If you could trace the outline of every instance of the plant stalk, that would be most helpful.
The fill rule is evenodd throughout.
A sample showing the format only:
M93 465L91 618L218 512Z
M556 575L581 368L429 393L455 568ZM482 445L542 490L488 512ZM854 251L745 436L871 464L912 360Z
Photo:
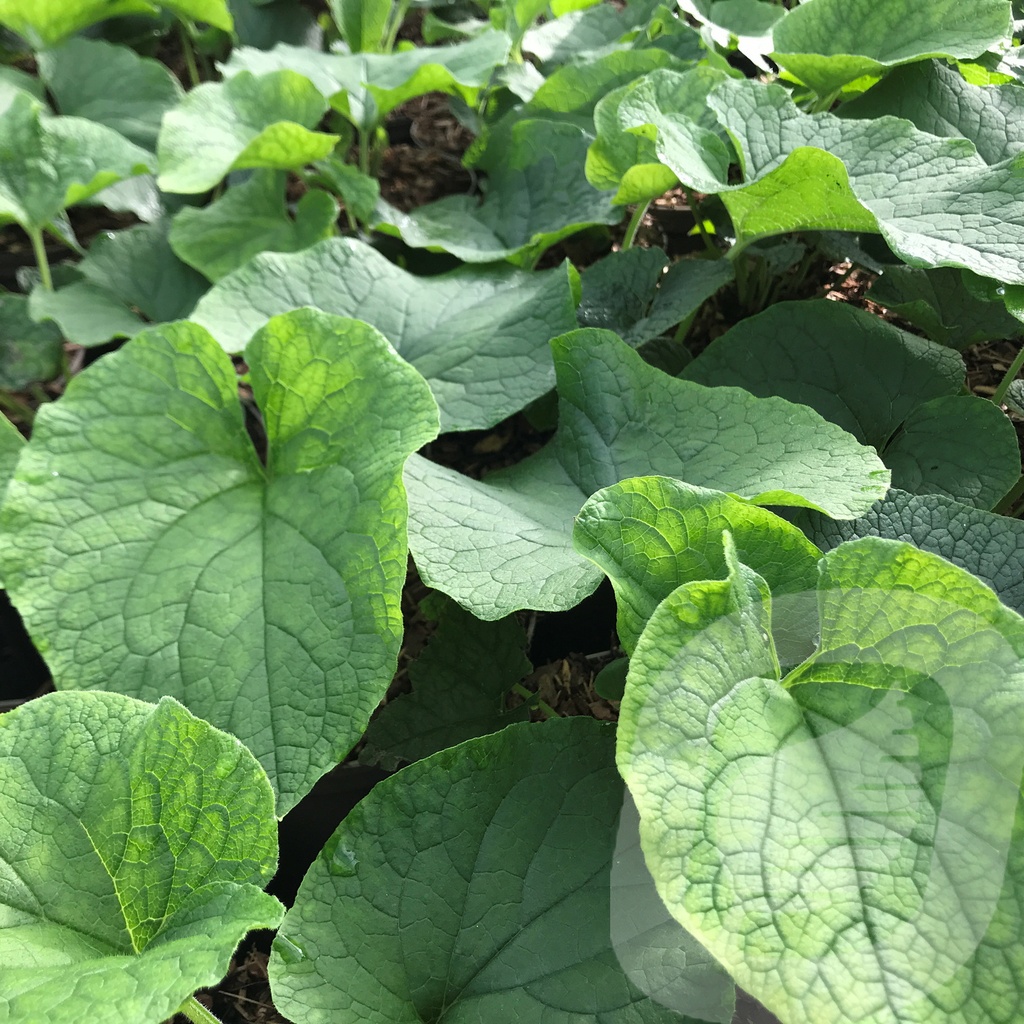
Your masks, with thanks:
M392 53L398 34L410 8L411 0L400 0L398 6L388 30L384 43L383 53Z
M1008 516L1013 514L1014 508L1024 494L1024 475L1022 475L1017 482L998 503L993 510L994 513Z
M369 132L361 128L358 129L359 151L359 167L362 172L368 176L370 175L370 149Z
M6 392L0 391L0 408L9 412L30 426L34 423L35 413L32 407L18 399L11 394Z
M721 258L722 254L718 247L707 231L703 218L700 214L699 205L696 201L692 190L683 185L682 189L687 201L690 211L694 218L698 231L705 246L716 258Z
M1002 404L1003 400L1010 385L1016 378L1024 364L1024 344L997 387L991 398L992 402L998 405Z
M626 250L632 247L641 223L652 201L650 200L643 204L637 204L634 209L634 212L628 224L622 245L622 250Z
M45 243L42 231L37 228L28 232L39 271L43 288L47 291L54 291L51 272L45 248Z
M177 26L182 46L183 54L191 83L193 87L200 85L202 81L197 63L190 31L184 21L178 19Z
M195 1024L222 1024L221 1020L198 1001L194 996L190 996L179 1007L178 1012L182 1014Z
M535 693L531 691L520 683L517 683L511 688L513 692L522 697L529 703L533 703L536 708L548 718L558 718L563 717Z

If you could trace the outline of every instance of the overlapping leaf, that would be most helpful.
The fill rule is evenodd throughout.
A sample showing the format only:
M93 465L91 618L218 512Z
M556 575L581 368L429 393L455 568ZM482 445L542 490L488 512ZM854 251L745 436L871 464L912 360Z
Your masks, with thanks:
M625 795L613 761L613 730L591 720L577 718L509 728L434 754L381 783L345 819L310 870L274 944L269 971L276 1005L292 1018L387 1024L449 1018L505 1024L536 1019L558 1024L680 1024L698 1020L728 1022L733 1015L734 989L725 972L663 912L639 855L634 820L622 813L622 837L616 842Z
M0 292L0 389L18 390L33 382L49 381L59 373L63 346L61 334L52 324L35 322L29 314L27 296Z
M957 0L890 0L881 6L873 0L819 0L796 7L773 27L774 61L825 96L856 80L870 76L878 77L888 68L930 57L974 58L1010 38L1010 4L1004 0L975 0L967 6Z
M327 110L327 103L307 79L292 71L277 71L258 77L244 71L222 83L206 83L190 91L182 103L164 117L158 141L159 174L158 185L164 192L199 193L213 188L231 170L251 168L295 169L330 154L339 137L311 130Z
M113 693L48 695L4 716L0 724L0 774L5 803L0 835L0 952L5 963L0 982L0 1017L12 1021L44 1020L58 1024L115 1018L155 1024L170 1017L195 988L217 983L236 946L250 928L278 926L285 908L262 890L277 868L277 837L272 790L262 769L245 746L193 716L170 697L153 706Z
M285 200L285 173L266 170L256 172L248 181L233 187L215 202L204 208L184 207L174 218L169 235L170 245L180 259L213 281L219 280L262 252L296 252L307 248L332 234L338 211L336 203L325 192L313 189L305 193L296 204L293 217L289 216Z
M221 282L200 302L193 315L230 351L239 351L253 332L271 316L305 305L366 321L382 332L403 356L426 377L441 409L444 429L477 429L490 426L547 392L555 382L548 341L576 325L570 279L566 268L529 274L509 268L463 268L441 276L420 278L401 270L368 245L354 240L335 238L295 255L261 255Z
M479 482L415 456L405 469L410 501L410 544L422 578L483 619L499 618L518 608L570 609L597 586L601 574L571 548L572 520L591 493L631 476L653 474L677 477L695 485L733 493L755 503L816 507L841 518L853 518L887 490L889 475L872 451L810 409L775 397L760 399L734 388L710 388L673 378L650 366L612 332L583 328L552 341L559 397L559 427L554 439L538 453Z
M893 472L894 485L916 493L938 493L984 508L992 508L1019 477L1018 445L1011 423L992 402L961 394L964 377L963 361L952 350L909 334L859 309L836 302L782 302L732 328L685 368L682 375L703 384L738 386L760 396L777 395L809 406L876 449Z
M730 579L684 584L656 609L633 655L619 724L618 764L639 806L643 847L660 894L674 916L729 967L736 980L783 1020L810 1019L827 1024L940 1024L995 1024L1020 1014L1024 970L1005 950L1024 906L1024 846L1018 826L1024 753L1018 740L1024 724L1024 620L1004 607L984 584L942 559L897 542L870 538L841 545L821 560L819 651L780 682L769 635L772 613L766 583L729 553Z
M75 379L60 403L41 411L2 512L3 530L11 542L0 556L3 578L61 687L109 688L144 697L173 693L195 711L244 740L269 771L283 813L357 741L393 673L401 632L400 591L405 575L405 501L399 474L405 457L437 432L436 408L422 377L395 356L381 335L367 325L306 309L271 320L245 351L253 389L262 412L269 448L264 468L245 430L232 363L205 330L187 322L149 330Z

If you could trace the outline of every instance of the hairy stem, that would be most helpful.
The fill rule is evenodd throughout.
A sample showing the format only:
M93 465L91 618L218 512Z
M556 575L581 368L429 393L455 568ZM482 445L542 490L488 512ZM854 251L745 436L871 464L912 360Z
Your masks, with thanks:
M195 996L189 996L182 1004L177 1011L182 1014L195 1024L222 1024L218 1017L196 1000Z
M648 202L636 205L632 216L628 224L622 245L623 250L631 248L633 244L640 225L651 203L650 199Z
M1020 350L997 387L992 396L992 401L997 405L1001 404L1011 383L1015 380L1024 363L1024 345Z
M44 237L41 229L34 229L28 232L41 278L43 288L48 291L53 291L53 281L46 251Z

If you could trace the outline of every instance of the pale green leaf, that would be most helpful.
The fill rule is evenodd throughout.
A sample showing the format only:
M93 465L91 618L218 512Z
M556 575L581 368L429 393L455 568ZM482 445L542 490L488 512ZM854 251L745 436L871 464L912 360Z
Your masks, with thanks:
M972 58L1009 39L1011 10L1009 0L973 0L967 5L958 0L888 0L881 5L874 0L817 0L798 6L774 26L774 60L824 97L859 78L882 75L887 68L931 57Z
M574 11L531 28L525 34L522 45L523 50L535 56L546 69L575 60L591 60L601 57L615 48L623 37L646 24L660 4L660 0L635 0L620 10L610 5L600 4L584 10Z
M681 10L690 15L702 26L700 35L711 43L724 49L736 49L763 71L771 70L764 57L773 49L772 29L787 12L777 4L760 0L678 0Z
M196 712L241 738L268 768L283 815L356 742L391 679L401 638L400 590L406 574L405 501L400 475L405 458L437 432L436 408L424 382L370 326L302 309L270 321L249 345L245 357L269 441L265 468L245 430L232 361L202 328L186 322L148 330L74 378L62 400L42 409L0 518L11 542L2 553L2 575L31 633L63 687L117 689L146 698L172 692Z
M117 1019L160 1024L194 991L221 978L239 941L252 928L277 927L285 909L263 890L277 868L277 836L273 796L267 777L250 752L233 738L196 718L168 696L155 706L112 693L60 693L43 696L0 719L0 776L5 803L0 835L0 948L5 967L0 980L0 1019L68 1024L86 1019Z
M614 767L614 730L591 720L577 718L509 728L437 753L379 784L344 820L308 873L275 942L269 968L276 1005L292 1019L347 1024L407 1024L444 1019L472 1024L544 1021L550 1024L695 1024L699 1020L727 1023L733 1014L734 989L725 972L665 914L656 897L636 840L636 822Z
M87 199L117 181L149 170L152 156L105 126L78 117L52 117L43 113L39 102L20 92L0 115L0 224L14 221L30 232L40 231L58 217L65 208Z
M732 493L755 503L817 507L841 518L854 518L886 493L889 475L873 452L808 408L777 398L756 398L736 388L710 388L673 378L644 362L636 352L609 331L582 329L553 340L559 404L559 428L553 440L538 453L479 482L416 457L409 462L405 476L410 498L410 545L423 581L449 595L480 618L495 619L517 609L560 610L572 607L596 587L601 575L571 548L572 519L592 493L628 477L648 474L676 477L694 485Z
M278 71L258 77L244 71L221 83L204 83L189 92L182 103L164 117L158 142L159 186L164 192L199 193L213 188L229 171L250 168L296 169L328 155L338 141L338 136L312 131L327 109L326 101L308 81L293 71Z
M195 309L194 320L208 328L229 351L239 351L253 332L272 316L304 305L366 321L381 331L430 384L441 411L444 430L480 429L491 426L547 392L555 381L548 340L576 326L568 268L529 273L506 267L466 268L427 278L417 277L395 266L370 246L352 239L329 239L295 256L264 254L217 284Z
M984 584L944 560L901 543L870 538L841 545L824 557L818 590L820 645L817 653L780 683L769 644L767 588L752 585L750 569L736 563L727 582L684 584L656 609L632 657L619 723L618 765L638 804L644 853L666 907L723 963L740 984L782 1020L812 1020L819 1024L998 1024L1020 1015L1024 967L1005 952L1024 908L1024 845L1019 827L1024 718L1024 620L1004 607Z
M285 193L286 177L284 171L256 171L249 180L233 187L211 205L203 208L184 207L174 218L167 238L177 257L213 281L218 281L262 252L295 252L305 249L331 235L338 212L337 204L325 193L316 189L306 192L295 205L294 216L289 216Z
M591 496L575 520L573 539L576 550L596 563L611 580L617 597L617 633L625 651L631 652L656 606L682 583L726 577L722 537L726 530L732 535L740 559L764 578L775 594L800 593L814 588L820 551L798 529L767 510L714 491L663 477L638 477L604 488Z
M381 49L392 10L392 0L330 0L331 13L345 41L352 52L377 52Z

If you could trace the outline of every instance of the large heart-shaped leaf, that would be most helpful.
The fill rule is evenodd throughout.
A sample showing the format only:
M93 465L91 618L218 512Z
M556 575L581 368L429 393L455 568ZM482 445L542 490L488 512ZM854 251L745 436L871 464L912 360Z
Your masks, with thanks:
M351 239L329 239L295 256L262 254L222 281L198 305L193 316L231 351L239 351L253 332L271 316L305 305L366 321L382 332L403 356L427 378L441 411L444 430L482 429L492 425L549 391L555 380L548 341L576 326L571 284L566 268L530 273L506 267L464 268L442 275L421 279L399 268L367 244Z
M156 60L140 57L130 48L112 44L100 39L74 38L59 48L45 51L38 58L40 75L61 113L84 118L107 126L148 151L155 152L162 116L181 101L184 91L168 69Z
M269 448L264 468L245 430L232 361L201 327L185 322L145 332L74 379L62 401L41 410L0 516L10 543L0 556L3 578L60 687L111 688L145 698L173 693L194 711L241 738L262 761L275 786L282 815L357 741L393 673L401 635L400 590L406 573L405 501L399 473L407 456L437 432L436 409L423 378L399 359L373 327L302 309L269 322L245 351L253 389L263 415Z
M118 180L149 171L152 156L106 126L77 117L52 117L44 114L38 101L24 93L18 93L0 116L0 224L16 221L29 233L39 233L66 208L92 196Z
M638 477L604 488L592 495L576 518L572 539L577 550L595 562L610 578L618 600L617 633L625 651L631 652L656 606L684 582L722 578L728 574L721 539L727 529L733 537L740 558L764 577L774 593L800 593L814 588L820 551L798 529L767 510L718 492L663 477Z
M732 1020L734 989L726 974L659 907L635 843L635 819L624 813L624 790L613 765L614 730L584 717L509 728L437 753L382 782L346 818L309 871L274 943L270 972L275 1004L293 1019L378 1024L449 1020L503 1024L542 1020L555 1024L676 1024Z
M773 27L774 60L824 96L859 78L881 75L887 68L930 57L975 57L1009 37L1011 9L1007 0L973 0L968 6L957 0L889 0L881 5L873 0L819 0L796 7Z
M58 693L34 701L0 718L0 787L5 799L0 825L0 951L5 965L0 980L0 1019L71 1024L87 1018L157 1023L170 1017L191 992L220 980L237 945L249 929L278 926L285 908L263 890L277 867L277 834L272 790L262 769L244 745L193 716L170 697L155 706L113 693Z
M231 170L251 168L295 169L329 155L340 137L312 130L328 108L324 99L305 77L291 71L278 71L258 77L245 71L222 83L206 83L191 90L182 103L164 117L157 146L160 170L158 185L164 192L201 193L213 188Z
M789 510L786 515L825 551L847 540L873 536L906 542L939 555L966 570L992 587L1006 605L1024 615L1024 524L1021 520L976 509L939 495L916 495L894 488L865 515L849 521L836 521L809 510Z
M226 0L0 0L0 22L27 38L35 48L48 47L58 43L82 29L105 19L132 14L155 14L161 6L187 18L206 22L227 32L232 31L232 21Z
M1024 620L1003 606L984 584L943 560L901 543L872 538L842 544L822 559L819 588L819 651L779 683L768 631L772 616L766 583L731 555L729 580L684 584L656 609L632 659L619 724L618 765L638 803L645 856L667 907L729 970L735 979L783 1020L813 1020L822 1024L997 1024L1020 1015L1024 965L1008 953L1024 903L1024 838L1019 827L1024 756Z
M257 172L247 181L229 189L225 195L205 208L184 207L173 219L168 241L178 257L213 281L217 281L246 263L261 252L289 252L300 251L329 236L333 231L338 212L337 203L324 192L316 189L306 192L296 204L293 217L289 216L285 200L285 172L266 170Z
M732 493L757 503L816 507L842 518L853 518L886 493L889 476L874 452L810 409L775 397L761 399L735 388L710 388L673 378L645 362L611 331L580 329L552 341L559 398L559 427L554 439L538 453L479 482L416 456L407 463L406 478L410 501L410 544L422 577L482 619L500 618L519 608L562 610L572 607L597 586L601 573L571 548L572 520L590 494L629 476L655 474L676 477L696 485Z
M777 395L809 406L876 449L893 471L893 485L917 493L939 493L982 507L992 508L1019 477L1019 449L1012 425L992 402L963 394L964 362L952 350L909 334L850 305L824 301L781 302L733 327L683 370L682 376L703 384L738 386L760 396Z

